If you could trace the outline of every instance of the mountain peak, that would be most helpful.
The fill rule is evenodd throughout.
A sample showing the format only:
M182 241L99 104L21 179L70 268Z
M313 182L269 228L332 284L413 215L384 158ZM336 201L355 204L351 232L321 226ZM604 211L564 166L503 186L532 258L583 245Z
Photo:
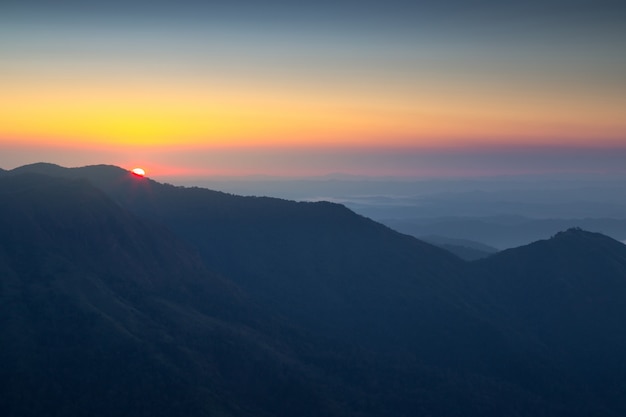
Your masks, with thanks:
M45 162L38 162L35 163L24 165L9 171L14 172L24 172L22 171L31 172L37 171L40 172L44 171L53 172L59 172L67 170L92 170L96 169L101 170L103 169L121 171L127 171L120 167L113 165L108 164L104 164L88 165L80 167L65 167L57 164Z
M573 227L556 233L551 239L559 239L566 238L581 237L597 235L601 235L600 233L596 233L587 231L579 227Z
M5 172L12 174L31 173L35 173L53 176L66 177L106 177L119 176L123 174L127 174L130 171L113 165L106 165L102 164L68 168L56 164L41 162L21 166Z
M8 172L18 173L25 172L35 172L42 173L59 172L67 168L61 166L56 164L44 162L35 163L24 165L13 169Z
M557 233L550 238L547 242L552 245L567 246L573 247L574 245L578 246L583 245L590 248L595 246L610 247L622 243L614 239L601 233L587 231L578 227L574 227Z

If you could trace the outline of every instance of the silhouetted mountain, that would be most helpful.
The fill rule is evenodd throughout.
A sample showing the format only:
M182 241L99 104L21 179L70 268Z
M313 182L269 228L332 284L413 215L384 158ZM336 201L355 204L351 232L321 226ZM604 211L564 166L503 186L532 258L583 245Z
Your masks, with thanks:
M352 212L341 205L329 203L301 203L265 197L242 197L204 189L176 187L158 183L146 178L137 178L125 170L110 166L99 166L65 169L46 163L18 168L15 172L30 171L87 179L110 195L118 203L138 215L161 222L196 247L210 268L235 281L268 307L316 330L332 331L336 334L362 338L361 342L369 344L397 344L397 334L415 339L414 344L421 345L415 335L395 331L389 323L395 323L402 328L416 326L424 317L406 313L417 305L436 304L446 311L456 311L457 297L449 282L459 277L462 262L445 251L394 231Z
M29 174L0 178L0 336L0 410L4 416L65 415L197 415L332 415L332 392L316 380L315 371L302 364L293 350L298 346L291 328L262 312L233 285L208 272L197 255L171 233L154 224L138 220L85 181L73 181L38 175Z
M0 350L0 378L5 381L0 407L13 406L15 416L42 414L42 404L71 413L110 415L132 402L127 415L160 414L267 416L315 415L344 416L417 415L468 416L617 416L625 414L626 343L619 329L625 325L626 246L600 235L573 229L536 244L499 253L479 261L465 262L441 249L396 232L336 204L295 202L263 197L241 197L204 189L176 187L137 177L117 167L102 166L68 169L46 164L37 164L6 172L0 180L1 247L2 340L13 341ZM62 375L62 388L53 388L54 375ZM86 397L77 402L69 394L76 390ZM28 172L71 178L62 180ZM159 401L147 404L151 394Z
M551 238L522 247L504 251L471 265L476 286L484 291L479 297L501 329L535 358L528 370L528 376L535 374L533 383L541 386L545 396L551 395L563 403L577 403L580 415L626 415L626 335L623 331L626 315L626 245L600 234L574 228L557 234ZM604 404L602 411L597 404ZM553 378L545 379L552 373Z

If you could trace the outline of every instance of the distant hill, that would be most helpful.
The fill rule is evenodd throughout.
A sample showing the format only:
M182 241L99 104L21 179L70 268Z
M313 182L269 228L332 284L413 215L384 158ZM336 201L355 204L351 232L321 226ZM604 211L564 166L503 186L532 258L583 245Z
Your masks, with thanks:
M626 238L626 219L605 217L599 218L530 218L513 215L505 216L471 217L451 217L385 220L383 223L399 231L418 237L434 235L446 236L457 239L478 241L499 249L505 249L527 244L573 227L580 227L586 230L602 233L619 240Z
M484 258L498 252L498 249L489 246L475 241L464 239L457 239L434 235L427 236L421 236L420 239L444 249L454 254L460 258L469 261L480 259Z
M576 227L556 234L552 238L498 253L488 258L469 265L476 283L473 291L482 290L480 297L484 306L492 311L489 315L512 340L522 345L538 359L526 371L526 375L539 387L547 374L560 375L541 388L564 401L578 400L581 413L591 415L598 413L597 403L607 404L606 415L626 415L626 362L624 358L626 350L626 336L623 331L626 316L626 245L598 233L586 232Z
M626 298L626 245L598 233L593 233L574 228L556 234L552 238L498 253L489 258L470 265L475 275L488 290L491 302L509 316L541 337L542 343L557 344L561 353L561 360L580 349L576 355L592 355L585 358L599 364L606 359L612 364L611 357L605 349L619 351L626 350L626 336L618 330L622 324L626 308L623 303ZM575 318L576 328L568 328L562 324Z
M603 235L573 229L527 246L508 250L468 263L439 248L399 233L334 203L301 203L265 197L242 197L204 189L177 187L138 177L120 168L106 165L69 169L47 164L35 164L4 173L0 179L0 325L0 410L3 415L110 415L331 416L430 415L453 416L620 416L626 414L626 341L620 330L626 325L626 246Z

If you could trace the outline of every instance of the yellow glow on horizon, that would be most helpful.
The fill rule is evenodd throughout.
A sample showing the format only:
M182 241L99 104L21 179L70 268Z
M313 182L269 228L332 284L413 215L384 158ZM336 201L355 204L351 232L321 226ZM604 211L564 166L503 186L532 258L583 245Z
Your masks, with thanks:
M598 106L594 100L573 102L560 98L549 100L524 97L505 99L493 92L485 91L483 95L430 91L401 93L381 91L377 89L334 91L332 86L318 90L303 88L297 91L252 85L235 86L206 83L159 84L152 80L101 82L86 80L62 83L40 80L33 83L0 83L0 137L48 143L55 138L63 138L66 144L161 146L249 146L348 145L451 146L475 143L492 144L518 140L530 144L544 144L553 140L569 141L563 144L583 144L591 138L621 141L626 133L626 122L619 114L624 106L621 102L611 106Z

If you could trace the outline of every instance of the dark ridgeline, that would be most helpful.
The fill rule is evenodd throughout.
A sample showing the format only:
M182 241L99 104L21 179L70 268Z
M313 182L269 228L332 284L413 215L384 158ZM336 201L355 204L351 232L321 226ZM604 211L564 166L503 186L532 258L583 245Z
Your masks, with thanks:
M620 331L626 323L626 246L607 237L572 229L547 240L468 263L432 245L396 232L336 204L295 202L263 197L243 197L197 188L176 187L137 177L115 166L98 166L70 169L48 164L37 164L0 173L0 258L1 286L0 407L9 415L151 415L290 416L296 415L361 416L402 415L483 416L617 416L626 414L626 338Z

